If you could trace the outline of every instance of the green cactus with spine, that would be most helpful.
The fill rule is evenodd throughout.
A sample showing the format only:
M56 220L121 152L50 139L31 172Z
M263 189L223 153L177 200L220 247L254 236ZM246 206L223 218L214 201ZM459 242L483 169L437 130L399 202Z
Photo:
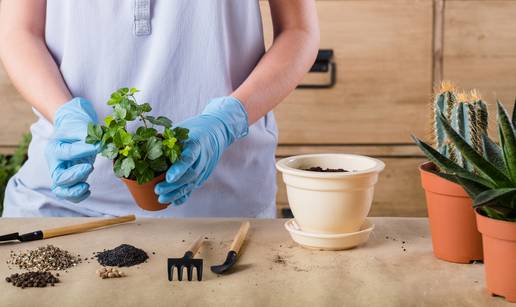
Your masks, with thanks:
M448 158L452 161L469 170L474 171L472 165L466 161L460 152L447 136L441 121L437 120L441 113L451 125L479 154L483 154L483 140L482 135L487 134L488 124L488 113L486 104L480 97L475 90L468 94L457 92L455 86L449 82L442 82L439 93L437 93L433 102L433 122L432 137L435 147L440 153Z

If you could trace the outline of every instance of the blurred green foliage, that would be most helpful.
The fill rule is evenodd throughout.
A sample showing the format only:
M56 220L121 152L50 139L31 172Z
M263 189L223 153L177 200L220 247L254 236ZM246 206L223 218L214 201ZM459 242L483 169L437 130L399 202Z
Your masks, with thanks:
M27 154L28 146L31 140L31 134L27 132L23 137L21 142L15 152L11 155L6 155L0 154L0 217L3 211L3 205L5 193L6 186L8 181L20 168L27 159Z

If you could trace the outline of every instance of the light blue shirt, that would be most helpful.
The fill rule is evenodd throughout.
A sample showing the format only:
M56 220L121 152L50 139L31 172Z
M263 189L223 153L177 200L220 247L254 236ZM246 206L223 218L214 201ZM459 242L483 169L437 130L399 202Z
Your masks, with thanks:
M106 103L111 92L123 86L133 86L142 90L136 98L141 102L150 102L153 108L152 115L165 115L177 122L200 113L210 99L229 94L245 80L265 52L258 0L152 0L47 0L46 29L46 42L72 95L92 100L100 120L111 112ZM269 114L251 126L247 137L234 143L224 154L211 177L202 188L194 191L185 205L156 212L143 211L136 205L126 187L113 173L111 161L99 156L94 165L95 169L88 179L92 193L86 201L76 204L55 198L50 189L50 177L43 151L52 132L52 126L42 115L31 127L33 138L29 150L29 159L17 174L12 178L7 187L4 216L91 216L135 214L142 216L205 217L275 217L275 196L276 190L274 156L277 139L277 131L273 114Z

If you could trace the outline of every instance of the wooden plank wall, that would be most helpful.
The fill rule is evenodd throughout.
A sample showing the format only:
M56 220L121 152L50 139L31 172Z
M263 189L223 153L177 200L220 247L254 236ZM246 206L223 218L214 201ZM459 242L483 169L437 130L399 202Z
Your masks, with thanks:
M316 90L296 90L275 111L280 131L280 142L277 152L278 158L299 154L319 152L337 152L362 154L380 158L386 162L387 168L380 178L371 215L408 216L425 216L424 195L419 183L418 165L425 160L409 138L411 132L424 137L427 132L427 108L434 85L444 79L454 80L462 88L478 88L491 103L498 97L508 104L513 102L516 91L516 0L317 0L317 7L321 23L321 47L334 49L337 68L337 83L332 89ZM11 152L23 133L27 131L34 118L30 108L17 93L10 83L4 71L0 68L0 153ZM267 1L261 1L266 43L270 44L272 37ZM289 207L285 189L278 174L278 209Z

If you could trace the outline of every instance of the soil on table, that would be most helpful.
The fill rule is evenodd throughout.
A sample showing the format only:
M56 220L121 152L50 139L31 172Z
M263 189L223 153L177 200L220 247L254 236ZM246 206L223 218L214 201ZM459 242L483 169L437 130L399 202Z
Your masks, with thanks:
M273 262L273 263L285 265L287 264L286 258L278 254L274 256L272 260Z
M316 167L312 167L304 169L302 169L306 171L321 172L348 172L350 171L340 168L335 169L333 168L323 168L319 166L314 166Z

